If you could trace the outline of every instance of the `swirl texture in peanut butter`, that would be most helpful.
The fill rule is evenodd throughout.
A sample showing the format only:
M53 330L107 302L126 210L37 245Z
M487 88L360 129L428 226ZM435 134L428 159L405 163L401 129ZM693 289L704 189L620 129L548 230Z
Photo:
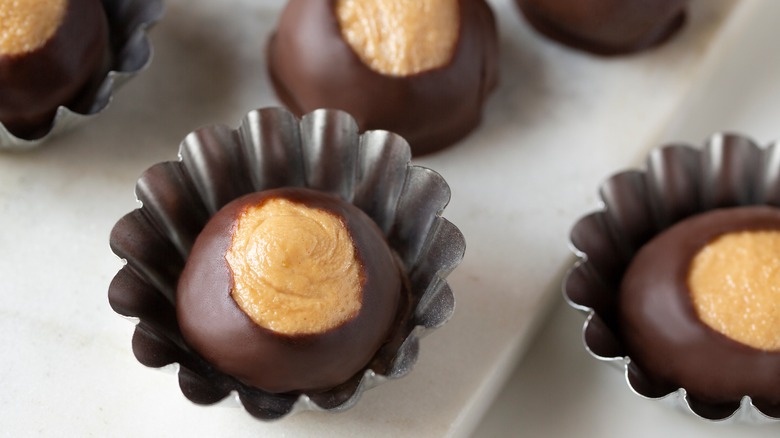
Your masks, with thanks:
M262 205L249 207L239 215L231 246L225 257L232 272L234 285L231 295L238 305L256 324L276 332L291 335L320 333L338 326L355 316L360 309L363 283L360 265L350 233L341 219L331 213L279 198L267 199Z
M339 0L336 7L336 13L344 38L364 63L377 72L395 76L405 76L444 66L450 62L458 40L460 22L458 0Z

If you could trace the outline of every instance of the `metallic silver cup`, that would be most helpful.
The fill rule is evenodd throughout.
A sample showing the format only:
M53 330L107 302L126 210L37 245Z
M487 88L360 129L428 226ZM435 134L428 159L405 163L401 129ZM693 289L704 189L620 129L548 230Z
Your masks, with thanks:
M766 204L780 207L780 142L763 149L747 137L731 134L714 134L701 149L683 145L670 145L650 151L643 170L633 170L615 174L602 184L599 191L604 208L580 219L574 226L570 235L571 246L579 259L564 281L563 292L570 305L588 314L583 330L585 347L595 358L616 365L624 370L626 380L632 391L643 397L675 405L704 419L718 421L758 423L777 420L780 416L779 406L755 404L748 395L728 403L710 404L691 400L684 388L670 388L663 386L629 357L622 342L619 327L609 322L617 312L618 286L631 257L641 246L663 230L686 217L713 209L743 205Z
M251 415L266 420L281 418L293 412L305 410L342 411L354 405L365 390L408 373L416 361L421 336L444 324L454 312L454 298L445 278L462 261L466 241L458 229L440 215L450 199L450 189L442 177L430 169L410 164L411 152L404 138L385 131L370 131L360 135L355 120L345 112L318 109L299 120L285 109L267 108L249 112L237 130L218 125L194 131L183 140L178 161L160 163L149 168L138 180L135 193L143 206L123 217L114 227L110 240L112 251L127 262L109 286L109 302L117 313L138 319L132 346L137 360L150 367L162 367L177 363L180 386L184 395L195 403L212 404L229 397L238 400ZM247 386L213 368L186 345L177 326L175 297L177 281L195 239L209 218L228 202L244 194L282 186L306 187L336 195L362 209L375 221L402 262L410 281L411 297L410 310L398 324L389 340L376 354L365 369L337 387L314 394L272 394Z

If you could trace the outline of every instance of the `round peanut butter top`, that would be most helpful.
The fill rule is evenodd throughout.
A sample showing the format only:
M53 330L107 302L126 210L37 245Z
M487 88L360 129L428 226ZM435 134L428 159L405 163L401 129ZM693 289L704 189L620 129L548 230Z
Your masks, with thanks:
M451 59L458 41L460 24L458 0L337 0L336 13L343 37L365 64L379 73L396 76L406 76L447 65Z
M278 333L293 335L320 333L336 327L354 317L361 309L363 280L361 266L350 233L342 219L333 213L313 208L281 198L272 198L260 205L247 208L239 217L233 233L232 244L225 256L233 276L232 296L238 305L256 324Z
M759 349L771 351L780 350L780 231L744 231L724 234L701 249L694 258L689 269L688 283L694 305L700 319L713 329L740 343Z
M43 46L55 33L63 21L68 4L67 0L0 0L0 55L16 55L31 52Z

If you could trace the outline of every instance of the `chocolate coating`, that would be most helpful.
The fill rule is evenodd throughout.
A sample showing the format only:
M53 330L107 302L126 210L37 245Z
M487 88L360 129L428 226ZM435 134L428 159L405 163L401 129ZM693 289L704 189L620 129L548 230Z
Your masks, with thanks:
M276 33L271 38L268 48L268 68L274 87L281 101L299 116L318 108L332 108L344 110L353 116L362 130L383 129L398 133L409 142L414 156L430 153L448 146L464 137L479 124L484 101L497 84L497 65L498 51L496 26L492 12L484 0L459 0L460 35L451 60L446 66L412 75L399 77L380 74L364 64L342 36L335 12L335 0L316 1L306 0L291 0L281 15Z
M689 0L516 0L524 16L537 31L552 39L571 47L601 55L619 55L643 50L663 43L681 28L685 21L685 9Z
M249 194L235 200L224 207L209 221L196 240L179 281L176 300L177 318L183 335L188 344L216 368L251 386L273 393L325 390L344 382L365 367L389 335L397 314L404 284L401 271L381 232L372 220L355 206L330 195L306 189L284 188ZM225 255L232 242L232 234L237 218L247 207L261 204L266 199L279 197L332 213L342 218L351 234L363 272L362 306L356 316L336 328L314 335L281 335L255 324L238 306L231 295L233 280Z
M108 28L107 18L100 0L69 0L63 20L56 32L42 47L27 53L11 55L0 55L0 120L16 137L32 139L38 138L47 132L60 105L76 106L83 105L81 96L94 90L100 78L106 73L110 63Z
M717 210L701 214L678 223L656 237L640 249L632 261L622 281L619 301L621 332L631 359L648 373L678 387L684 388L697 400L716 403L738 401L745 395L751 396L756 403L780 403L780 352L759 350L733 340L707 326L700 320L692 303L688 280L689 265L698 251L719 236L731 232L757 230L780 230L780 209L766 206L752 206Z

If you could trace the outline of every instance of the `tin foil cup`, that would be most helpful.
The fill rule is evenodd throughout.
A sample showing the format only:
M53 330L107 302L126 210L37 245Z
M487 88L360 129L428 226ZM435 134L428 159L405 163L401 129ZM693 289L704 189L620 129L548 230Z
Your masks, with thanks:
M638 395L676 405L704 419L758 423L780 419L780 406L753 401L748 395L723 403L707 403L692 397L686 390L663 382L629 358L618 321L618 291L621 279L632 257L639 248L663 230L689 216L717 208L748 205L766 205L780 206L780 142L762 149L747 137L729 134L716 134L700 149L684 145L670 145L653 150L646 160L645 169L622 172L611 177L599 189L604 208L580 219L571 230L570 241L579 259L566 277L563 287L564 293L571 306L588 314L583 331L585 347L596 358L616 365L623 369L629 386Z
M121 219L111 232L110 243L114 253L127 262L109 286L109 301L115 312L138 320L132 342L134 354L141 363L154 368L177 364L181 392L194 403L212 404L227 398L238 400L251 415L264 420L276 419L301 410L342 411L354 405L364 390L407 374L417 359L420 337L445 323L454 311L454 297L445 279L464 257L465 241L459 230L440 215L450 198L450 190L443 178L432 170L410 164L410 147L400 136L384 131L370 131L360 135L355 120L343 111L317 110L299 120L284 109L268 108L249 112L237 130L216 125L193 132L182 142L178 161L160 163L149 168L136 183L136 195L142 206ZM366 368L341 385L323 392L307 394L271 394L246 385L214 369L185 344L176 319L175 298L177 282L195 239L210 217L229 201L247 193L285 186L306 187L334 194L364 210L375 221L402 262L410 281L411 305L387 343L376 354Z
M152 56L152 48L147 35L148 29L161 18L163 11L163 0L102 0L109 26L109 34L112 62L108 72L98 84L76 98L78 108L63 106L58 107L54 118L44 134L35 138L22 138L14 135L0 122L0 150L15 150L29 149L41 144L56 134L66 131L94 117L105 109L113 98L113 92L148 66Z

